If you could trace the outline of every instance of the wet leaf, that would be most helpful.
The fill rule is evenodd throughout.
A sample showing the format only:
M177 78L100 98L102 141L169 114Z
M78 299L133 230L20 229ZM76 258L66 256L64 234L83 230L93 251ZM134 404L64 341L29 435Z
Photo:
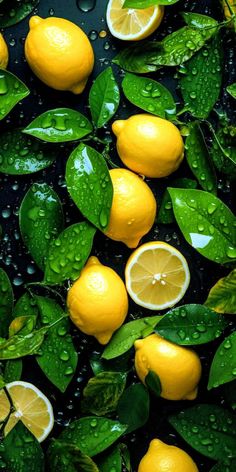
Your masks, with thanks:
M66 171L66 181L69 194L85 218L86 218L101 231L105 230L109 222L110 212L113 194L113 188L112 183L107 165L103 156L91 147L81 143L71 154L67 162Z
M152 333L157 323L161 320L162 316L154 316L146 318L140 319L123 324L115 333L109 343L106 347L101 357L108 360L119 356L123 354L129 350L133 345L135 341L142 336L144 331L149 327L149 332L146 333L146 336Z
M231 382L224 384L223 395L226 401L231 407L234 410L236 410L236 379Z
M81 222L70 226L63 231L58 237L58 238L51 242L46 262L44 280L45 283L54 284L59 284L68 279L74 280L78 278L83 267L90 254L96 229L86 222Z
M161 202L161 204L158 211L157 219L157 223L164 224L170 224L175 222L175 218L174 216L172 203L170 195L167 189L166 189L163 195ZM173 180L175 181L170 182L170 187L175 188L181 188L196 189L197 187L197 181L186 178L180 178L178 179Z
M131 368L130 363L130 354L131 353L127 352L123 355L115 359L109 360L108 360L101 358L101 357L100 353L94 352L93 352L89 360L94 375L97 375L102 372L122 372L127 373L130 369Z
M234 332L224 340L218 348L213 359L210 370L208 386L208 389L216 388L221 385L236 379L236 332Z
M45 262L47 257L51 240L56 238L62 230L64 225L64 219L61 201L56 193L50 186L45 183L34 183L30 188L24 197L20 207L19 216L19 221L22 238L32 257L38 266L43 270L45 266Z
M127 374L120 372L100 372L94 378L90 378L86 386L83 391L82 410L83 412L90 413L100 416L104 415L109 414L115 411L118 403L119 399L123 392L125 387Z
M91 458L80 451L79 447L72 445L69 443L58 440L54 440L51 444L47 452L47 463L50 472L55 472L55 470L58 472L99 472L98 468Z
M108 67L96 78L90 90L89 97L89 103L93 122L96 128L101 128L110 120L117 110L120 101L120 97L119 88L117 84L111 67Z
M236 99L236 83L234 83L230 85L226 88L227 91L232 97Z
M0 4L0 28L8 27L16 24L22 20L26 17L32 12L39 2L39 0L2 0Z
M191 124L189 128L190 132L185 144L187 161L191 170L201 186L204 190L217 194L217 181L216 176L209 152L205 142L204 136L199 123L197 122Z
M220 279L211 289L206 300L205 305L219 313L236 314L236 269L231 272L225 277Z
M91 133L93 129L92 125L87 118L78 111L68 108L59 108L50 110L36 117L23 131L23 133L33 136L44 141L54 143L75 141L80 139Z
M45 335L50 328L47 327L36 330L29 334L24 336L18 335L13 336L7 340L4 340L4 342L0 343L0 360L17 359L28 355L32 355L37 353L40 347L44 340Z
M0 171L1 173L13 175L21 175L35 173L51 165L54 161L56 157L56 152L43 145L38 141L26 136L22 134L20 129L14 129L16 130L6 131L0 134Z
M20 79L10 72L4 69L0 69L0 121L7 116L10 111L14 108L17 103L23 99L28 95L29 95L30 91L26 86Z
M122 472L122 458L120 449L119 445L115 445L110 451L111 452L106 452L106 454L104 454L96 461L99 468L99 472L112 472L110 471Z
M8 333L8 328L10 324L12 319L13 303L13 292L10 280L9 280L8 276L4 270L0 268L0 337L7 337Z
M207 15L203 15L198 13L192 12L182 12L182 16L186 24L191 27L198 28L213 28L214 32L216 31L217 23L215 19Z
M159 377L154 371L150 370L149 371L145 378L145 384L147 387L155 396L160 397L162 389L161 384L160 378Z
M75 444L81 451L83 453L92 457L108 448L110 446L120 437L126 432L127 426L122 424L117 421L114 421L107 418L92 416L81 418L70 423L59 436L59 440L66 441L73 445Z
M226 126L220 127L213 137L213 141L211 151L210 151L213 163L218 171L224 174L231 180L236 180L236 131L234 126L228 125Z
M113 62L117 64L122 68L130 72L145 73L155 71L161 67L166 66L178 66L190 60L192 56L204 46L205 42L211 38L215 31L215 28L203 29L186 26L168 35L160 42L144 42L138 45L133 45L127 48L124 48L115 58Z
M176 220L186 240L201 254L207 258L218 263L224 263L231 262L236 259L236 218L227 206L219 199L210 193L199 190L190 190L169 188L169 192L171 197Z
M221 462L214 465L210 472L235 472L236 468L236 459L229 459L225 462Z
M13 360L8 360L5 365L4 374L4 379L6 383L7 384L21 379L23 364L21 359L17 359Z
M168 340L180 345L197 345L207 343L212 341L220 336L227 325L226 319L220 315L205 306L197 304L190 304L178 307L171 310L165 315L157 326L155 331L161 336Z
M227 410L219 406L212 404L199 404L170 417L169 422L189 445L195 449L200 453L212 459L225 461L227 457L231 456L235 457L236 453L236 416Z
M62 392L64 392L72 379L76 369L78 357L73 344L72 339L69 333L69 319L65 318L60 321L60 322L50 329L40 349L40 354L36 358L38 364L49 380ZM43 324L47 323L52 324L61 318L65 312L63 310L54 300L38 296L35 296L39 310L41 323Z
M180 0L125 0L124 4L123 4L122 8L133 8L140 9L147 8L154 5L171 5L176 3Z
M13 313L14 319L15 317L28 316L33 316L37 318L39 311L38 313L38 308L35 300L33 297L32 298L28 292L25 292L17 301L17 302L14 307Z
M11 337L15 335L16 334L25 335L31 333L35 327L37 318L33 315L28 315L30 316L19 316L15 318L14 318L9 327L9 337Z
M119 401L117 411L118 417L121 423L128 423L128 428L126 434L130 433L139 428L145 425L148 420L149 416L149 412L150 404L149 394L147 389L142 383L131 385L124 391Z
M176 106L173 97L167 88L158 82L154 80L148 78L136 76L134 74L126 73L125 77L122 82L122 88L124 93L126 97L131 103L148 112L158 116L162 118L172 120L176 119Z

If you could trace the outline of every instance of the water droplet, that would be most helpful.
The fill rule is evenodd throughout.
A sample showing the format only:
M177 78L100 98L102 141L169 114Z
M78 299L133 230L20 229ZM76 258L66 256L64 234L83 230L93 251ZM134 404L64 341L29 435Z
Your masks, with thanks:
M70 357L68 352L64 350L64 351L61 352L59 356L61 360L66 361L68 361Z
M92 10L93 9L94 9L96 2L96 0L77 0L77 5L80 10L84 12L87 12Z
M232 247L229 247L226 252L226 253L228 257L233 259L236 258L236 248Z

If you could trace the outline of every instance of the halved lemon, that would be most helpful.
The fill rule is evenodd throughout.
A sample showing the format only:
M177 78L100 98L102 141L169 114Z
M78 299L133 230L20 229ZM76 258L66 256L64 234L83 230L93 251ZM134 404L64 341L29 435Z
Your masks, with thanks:
M160 310L171 307L180 301L189 286L190 278L190 274L187 262L183 255L177 249L166 243L157 241L159 242L151 242L144 244L133 252L127 262L125 272L126 288L131 298L139 305L152 310Z
M24 424L38 440L40 443L48 436L54 425L54 418L52 406L50 402L44 394L36 387L30 383L22 381L15 381L6 385L6 387L12 400L15 410L10 416L4 430L4 434L7 435L20 419ZM10 403L4 390L0 389L0 422L5 420L10 411Z
M164 12L164 7L159 5L152 6L144 9L122 8L125 0L109 0L107 8L106 17L108 27L112 35L122 40L126 40L135 41L143 39L152 34L157 28L161 22Z

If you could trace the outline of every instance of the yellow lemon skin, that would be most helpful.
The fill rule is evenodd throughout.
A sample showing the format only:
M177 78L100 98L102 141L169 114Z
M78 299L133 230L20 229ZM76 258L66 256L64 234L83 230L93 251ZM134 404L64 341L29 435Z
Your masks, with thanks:
M2 34L0 32L0 68L5 69L6 69L8 64L9 58L8 48L6 43L4 39Z
M112 125L112 129L117 139L116 147L120 158L127 167L137 173L142 174L148 177L157 178L165 177L177 170L183 159L184 153L184 144L180 133L177 127L169 121L147 114L136 114L125 120L116 120Z
M138 468L138 472L198 472L198 468L195 463L192 459L186 452L179 448L175 446L171 446L166 444L158 439L154 439L149 443L149 448L146 454L142 458Z
M232 18L232 15L225 0L221 0L222 6L224 11L224 15L227 21L228 20ZM236 5L235 0L228 0L228 2L231 7L233 12L236 13ZM228 24L228 27L234 27L234 23L232 22Z
M96 257L93 256L89 258L87 263L82 271L80 276L68 291L67 301L67 305L70 317L73 322L83 333L93 336L103 345L108 343L114 331L118 329L124 321L128 312L128 298L125 286L122 280L114 270L109 267L102 265Z
M135 369L141 381L145 384L145 378L149 371L153 371L159 376L162 388L161 397L170 400L193 400L197 397L198 385L201 375L201 363L199 357L194 351L167 341L157 334L153 334L145 338L138 340L134 343L135 349Z
M86 85L89 76L93 70L94 62L94 55L92 47L85 33L75 24L63 18L51 17L43 19L38 16L32 16L29 23L30 29L25 42L25 56L28 63L35 75L43 82L54 89L63 91L70 91L76 94L82 93Z
M155 198L149 186L138 176L134 173L126 169L119 168L110 170L110 174L114 191L109 223L108 227L105 232L108 237L116 241L121 241L126 244L129 248L136 248L140 240L152 227L155 219L157 207Z

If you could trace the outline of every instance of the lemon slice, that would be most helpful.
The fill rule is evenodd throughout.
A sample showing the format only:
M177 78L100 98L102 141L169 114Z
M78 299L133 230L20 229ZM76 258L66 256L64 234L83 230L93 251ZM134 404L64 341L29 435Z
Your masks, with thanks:
M188 287L190 280L190 274L187 262L183 255L176 249L170 245L164 242L149 242L141 246L133 252L128 261L125 270L126 288L131 298L139 305L152 310L161 310L175 305L184 295Z
M126 8L122 9L122 5L124 4L124 0L109 0L107 8L106 18L108 27L112 35L122 40L140 40L145 38L154 32L161 22L163 17L164 9L162 6L158 5L143 9Z
M6 385L6 387L12 400L15 410L10 416L4 430L4 434L7 435L20 419L24 424L38 440L40 443L48 436L54 425L54 418L52 406L50 402L44 394L36 387L30 383L22 381L15 381ZM0 392L0 422L6 418L10 411L10 403L3 389Z

